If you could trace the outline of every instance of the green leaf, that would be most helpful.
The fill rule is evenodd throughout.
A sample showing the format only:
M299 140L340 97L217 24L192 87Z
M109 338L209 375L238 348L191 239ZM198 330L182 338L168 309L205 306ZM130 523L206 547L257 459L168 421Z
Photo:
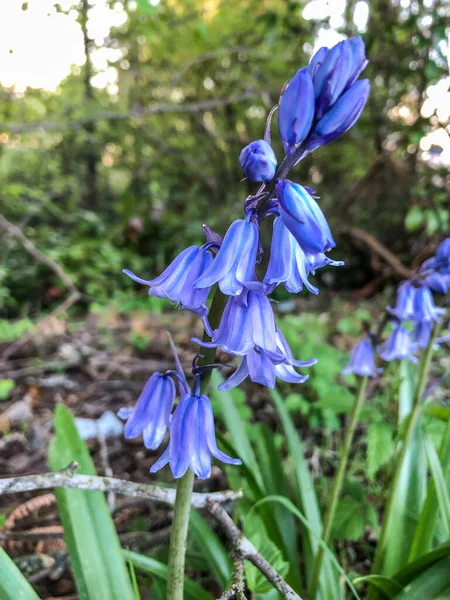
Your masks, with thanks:
M56 489L55 493L80 600L134 600L134 594L117 533L103 493L95 491ZM80 464L79 473L95 476L95 468L85 443L80 437L76 429L72 415L66 407L58 404L55 414L55 426L56 436L49 448L49 463L53 471L61 470L74 460Z
M431 438L425 436L425 443L430 469L434 482L440 513L441 513L442 521L441 525L443 537L447 539L450 537L450 498L444 474L437 454L433 444L430 439Z
M131 562L137 569L166 581L167 581L168 572L167 567L165 564L150 557L146 556L130 551L122 551L127 560ZM185 600L214 600L214 597L195 582L185 576L184 583L184 594Z
M322 528L322 524L318 502L313 481L304 456L302 444L291 418L279 393L275 390L271 390L271 396L280 418L285 432L290 458L293 462L294 480L293 485L297 503L302 510L309 525L302 533L302 540L307 573L310 577L313 565L313 558L317 551ZM344 597L339 580L332 568L328 555L324 557L320 582L320 588L324 598L333 598L333 600L339 600Z
M394 452L393 432L391 426L381 422L379 423L374 423L368 428L367 437L368 435L367 448L368 478L373 482L374 477L381 466L385 465L391 458Z
M393 575L396 580L404 586L408 584L431 566L443 558L450 556L450 543L443 545L428 553L422 556L413 562L408 564L398 572Z
M230 578L231 574L231 562L228 554L219 538L202 516L196 510L191 510L190 515L190 533L201 548L205 560L220 586L224 589Z
M1 600L40 600L38 595L35 592L24 576L5 551L0 547L0 596Z
M415 205L410 208L407 214L405 220L405 225L406 229L410 232L417 231L422 226L424 219L424 215L420 207Z
M249 514L244 522L244 533L260 553L282 577L285 577L289 569L289 563L283 559L283 556L281 551L268 536L263 523L261 519L254 514ZM251 591L256 594L264 594L269 592L273 589L272 585L256 567L247 561L245 562L245 572L248 585Z
M398 582L391 578L383 576L377 575L367 575L369 576L359 577L353 580L353 584L358 585L361 583L371 583L375 587L384 593L384 596L389 599L391 599L397 594L403 590L402 586Z
M0 380L0 401L8 399L10 392L14 389L15 385L15 384L14 380L10 379L2 379L4 380Z
M446 557L433 565L410 583L404 587L403 591L394 597L397 600L435 600L436 596L447 590L450 585L450 558Z
M339 500L336 510L333 526L332 535L338 539L349 540L357 540L361 538L364 528L364 518L362 512L362 507L360 503L351 499Z

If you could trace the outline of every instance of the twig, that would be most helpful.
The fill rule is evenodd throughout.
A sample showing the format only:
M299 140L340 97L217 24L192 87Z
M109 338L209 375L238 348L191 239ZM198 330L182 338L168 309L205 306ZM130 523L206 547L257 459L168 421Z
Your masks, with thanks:
M233 568L232 583L231 587L220 596L219 600L246 600L245 591L245 586L244 555L238 550L234 550L232 555L233 557Z
M158 487L154 485L138 483L115 478L73 474L70 469L59 472L0 479L0 495L55 488L65 488L111 492L127 496L145 498L171 505L175 503L175 489ZM222 503L237 499L242 496L242 491L228 491L205 493L192 493L192 506L196 508L205 508L208 502Z
M216 520L232 543L235 551L240 553L243 557L251 562L267 579L282 596L288 600L301 600L300 596L296 593L257 550L249 540L245 537L235 524L223 507L216 502L208 501L206 507Z
M99 112L98 114L67 122L41 121L26 123L0 123L0 129L6 132L17 134L38 130L51 131L58 131L72 129L80 129L87 125L101 120L112 121L138 119L158 113L194 113L206 111L234 104L238 104L249 100L259 98L260 95L254 91L249 90L239 94L226 98L216 98L194 102L189 102L177 104L164 103L156 103L145 108L137 108L129 113L109 112Z

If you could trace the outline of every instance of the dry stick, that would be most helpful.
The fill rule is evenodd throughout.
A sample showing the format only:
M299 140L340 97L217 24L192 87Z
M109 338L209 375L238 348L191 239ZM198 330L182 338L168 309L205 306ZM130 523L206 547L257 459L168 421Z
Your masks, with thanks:
M107 492L133 497L141 497L174 506L176 490L152 485L133 482L115 478L75 474L69 469L61 472L24 476L0 479L0 495L56 488L67 488ZM227 490L222 492L200 493L193 493L191 505L196 508L204 508L208 502L222 503L238 499L242 496L242 492ZM73 464L71 468L76 468Z
M224 532L231 541L235 551L240 553L243 557L251 562L266 578L281 595L288 600L301 600L301 598L285 581L256 549L253 545L242 533L222 506L218 503L209 501L206 506L207 509L219 524Z
M46 317L37 323L33 329L8 347L1 356L6 359L12 355L25 343L30 340L33 334L46 323L59 314L65 311L80 299L81 295L70 276L66 273L59 264L45 255L28 239L20 228L9 221L2 215L0 215L0 227L19 240L27 251L39 262L44 264L48 267L59 277L71 294L67 299Z
M220 596L219 600L246 600L245 591L245 577L244 562L245 558L240 550L235 550L232 552L233 562L233 568L232 583L231 587Z

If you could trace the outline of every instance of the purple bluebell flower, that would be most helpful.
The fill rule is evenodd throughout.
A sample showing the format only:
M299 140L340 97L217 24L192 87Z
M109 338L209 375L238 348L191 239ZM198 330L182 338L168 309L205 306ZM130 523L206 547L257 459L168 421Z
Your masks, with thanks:
M415 304L415 297L418 289L408 280L403 283L398 287L396 304L395 308L388 306L387 309L390 314L394 316L400 321L405 321L414 318L416 313Z
M221 347L223 351L233 354L242 356L248 354L255 345L266 351L275 353L277 349L276 329L273 311L270 302L264 293L247 290L243 297L230 297L223 313L218 330L212 331L205 317L204 321L206 330L212 339L210 343L193 337L193 341L204 347L211 348Z
M254 280L254 274L256 258L259 246L259 228L251 219L250 212L246 219L234 221L226 233L216 258L195 282L194 287L198 290L208 289L217 281L221 291L226 295L237 296L241 294L244 289L245 282Z
M169 375L158 373L154 373L146 383L138 399L134 408L121 408L118 413L119 418L126 419L124 430L124 434L127 439L133 438L143 434L144 445L150 449L154 449L158 448L162 441L169 425L171 412L175 398L175 384Z
M293 236L284 224L281 217L277 217L274 221L270 253L270 257L267 269L263 282L269 285L283 283L286 289L291 293L297 293L301 291L304 285L312 294L318 294L320 290L308 281L308 276L309 270L307 257Z
M344 261L336 261L328 257L323 253L318 253L314 254L308 253L305 255L307 260L308 272L314 274L316 270L328 266L339 267L345 265Z
M181 478L189 468L196 474L199 479L207 479L211 473L211 459L214 457L228 464L238 465L242 464L240 460L229 456L219 450L216 443L213 414L210 402L207 396L187 393L180 401L174 412L170 426L170 437L169 444L162 456L151 467L150 472L154 473L169 463L174 478Z
M315 127L308 145L308 150L311 151L321 145L327 144L340 136L352 127L359 118L366 104L370 90L369 80L365 79L356 82L335 102L319 121Z
M409 331L400 325L398 325L391 333L389 337L378 349L380 356L383 360L389 362L395 360L409 359L412 363L417 363L418 361L416 357L412 353L414 349L414 344L411 338Z
M283 93L280 100L278 117L279 131L286 155L292 154L295 150L298 144L305 140L311 128L314 116L314 90L310 70L306 67L299 70L292 79Z
M436 338L436 343L438 344L447 343L445 344L450 343L450 323L447 332L448 333L443 335L443 336Z
M349 364L342 370L343 375L354 374L361 376L366 376L375 377L379 371L375 365L375 358L373 345L369 336L365 336L362 340L357 343L353 350Z
M122 271L136 282L150 287L148 295L169 299L175 302L180 303L181 307L203 316L207 314L208 310L205 304L210 290L210 286L199 289L194 287L194 283L213 261L213 256L208 250L208 243L201 248L195 245L189 247L182 251L168 267L156 279L148 280L142 279L127 269Z
M313 254L322 253L336 246L326 219L317 203L306 191L302 186L286 179L278 179L276 186L280 215L285 225L294 237L304 252Z
M433 270L438 272L443 275L450 275L450 238L446 238L439 246L434 257L425 262L421 269Z
M329 50L322 48L312 58L309 68L313 78L316 103L316 118L320 119L345 91L350 88L367 64L363 39L358 36L337 44Z
M425 286L420 286L416 291L414 298L414 315L413 317L416 322L429 321L440 322L440 316L446 313L446 309L437 307L434 303L433 296L429 288Z
M426 286L433 291L441 294L445 294L449 291L450 287L450 275L442 274L436 271L431 271L425 275L421 281L422 284Z
M416 348L424 349L428 346L433 328L434 326L434 322L430 320L423 320L421 321L417 321L413 330L412 334L412 338L415 349Z
M249 143L241 152L239 159L241 166L246 177L253 181L266 183L271 181L275 174L277 165L277 160L274 152L269 143L262 139Z

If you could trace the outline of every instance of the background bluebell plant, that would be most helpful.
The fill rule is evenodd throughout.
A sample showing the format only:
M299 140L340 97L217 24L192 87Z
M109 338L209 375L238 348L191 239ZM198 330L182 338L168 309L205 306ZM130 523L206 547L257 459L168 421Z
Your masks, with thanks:
M252 142L243 149L239 158L245 177L262 184L256 194L245 199L243 217L232 222L223 238L205 226L206 243L202 247L192 246L183 251L158 278L143 280L127 270L123 271L137 282L149 286L149 294L166 298L202 317L206 334L211 340L193 338L201 347L221 350L242 358L236 372L219 387L224 391L241 383L246 377L268 387L274 387L277 378L290 383L303 383L308 376L295 370L313 365L316 360L296 361L276 322L269 296L278 285L283 284L290 293L297 293L304 287L314 294L320 292L307 278L319 268L344 264L328 257L326 253L336 246L326 218L317 201L314 190L286 178L292 167L308 153L342 134L356 122L367 100L369 89L368 80L355 81L367 63L362 38L353 37L329 50L323 47L312 57L310 65L299 69L283 89L278 107L278 129L286 155L279 166L270 142L271 121L275 109L270 112L263 139ZM170 412L174 403L174 389L170 382L171 372L150 379L133 411L122 409L120 415L127 419L126 435L131 436L147 431L147 442L153 449L162 441L163 433L169 428L170 440L167 449L152 467L154 472L168 463L175 478L180 478L189 468L200 478L209 477L212 457L234 465L240 462L220 452L215 441L213 414L209 400L201 391L202 374L194 370L194 388L192 392L184 387L181 399L172 416ZM260 244L260 228L265 219L275 217L268 266L262 282L256 277L263 250ZM228 299L222 315L214 315L215 329L208 314L207 299L214 283ZM363 344L352 361L354 372L374 373L373 359L367 344ZM433 308L423 297L421 313L428 315Z

